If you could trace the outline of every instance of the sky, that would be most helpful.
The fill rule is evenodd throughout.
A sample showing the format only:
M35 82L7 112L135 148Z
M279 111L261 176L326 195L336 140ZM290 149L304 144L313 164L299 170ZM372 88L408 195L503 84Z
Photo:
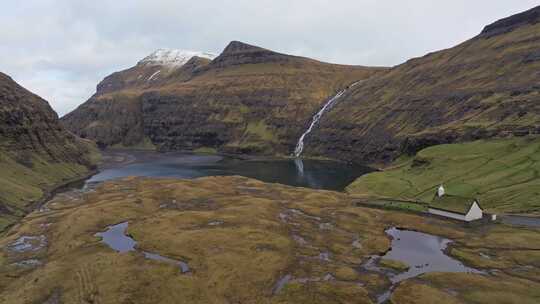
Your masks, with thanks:
M335 63L374 66L392 66L433 51L451 47L478 34L484 26L497 20L539 5L540 0L459 0L445 1L423 0L392 1L388 0L194 0L123 0L119 1L101 0L7 0L0 12L0 71L9 75L26 88L46 99L61 117L85 101L94 93L97 83L110 73L128 68L158 48L173 48L220 53L230 41L237 40L277 51Z

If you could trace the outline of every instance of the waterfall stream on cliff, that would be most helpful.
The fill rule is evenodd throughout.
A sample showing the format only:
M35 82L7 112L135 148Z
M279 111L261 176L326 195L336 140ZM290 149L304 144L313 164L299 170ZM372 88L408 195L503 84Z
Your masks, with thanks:
M359 81L350 85L346 88L340 91L334 96L328 100L320 110L313 116L312 121L310 125L306 131L301 135L298 141L294 152L294 156L298 158L302 154L304 147L304 140L307 135L312 131L315 126L320 120L323 114L327 111L331 109L337 102L344 93L351 88L357 85L361 81Z

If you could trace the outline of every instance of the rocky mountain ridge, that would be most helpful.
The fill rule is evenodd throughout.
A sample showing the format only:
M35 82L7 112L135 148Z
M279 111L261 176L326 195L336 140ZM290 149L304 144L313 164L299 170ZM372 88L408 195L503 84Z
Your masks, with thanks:
M196 57L205 58L210 60L214 59L217 55L211 53L186 50L172 49L159 49L154 52L137 63L137 65L154 65L168 67L179 67L187 63L192 57Z
M147 67L137 66L111 75L98 85L97 93L85 103L61 120L68 128L79 135L96 141L102 146L140 146L165 150L200 149L238 153L291 155L298 138L309 125L311 118L332 95L354 82L361 80L360 84L344 94L334 108L323 116L318 127L306 137L304 155L308 157L323 157L365 163L386 163L403 154L411 154L432 145L488 138L540 133L539 85L540 81L540 26L538 22L540 6L495 22L485 27L479 35L454 47L410 60L391 69L333 65L306 58L284 54L236 41L231 42L220 55L212 60L195 57L179 68L166 70L156 66Z
M311 59L279 53L233 40L214 60L194 56L181 67L166 70L158 66L137 65L129 69L109 75L98 85L96 94L76 110L62 118L63 123L76 134L97 141L100 146L137 146L154 147L161 150L207 149L239 153L289 154L294 145L297 135L301 133L305 122L321 105L329 95L355 81L367 78L385 69L324 63Z
M511 16L497 21L485 27L481 32L480 37L489 38L498 35L508 33L520 27L528 25L533 25L537 24L540 20L540 11L539 7L536 7L521 13L516 14Z

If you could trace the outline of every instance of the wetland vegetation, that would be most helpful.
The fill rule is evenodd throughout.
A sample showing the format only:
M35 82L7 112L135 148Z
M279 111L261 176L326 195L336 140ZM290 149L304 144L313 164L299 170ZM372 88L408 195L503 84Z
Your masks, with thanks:
M375 255L384 255L393 244L385 231L391 227L400 227L452 240L445 252L468 267L479 269L484 273L429 272L396 284L389 300L395 303L432 303L435 299L452 303L505 303L520 298L520 303L536 303L540 296L537 278L540 272L540 233L533 229L515 228L500 224L465 228L462 224L402 212L358 207L347 193L301 188L263 182L239 176L223 176L185 180L129 177L105 182L86 189L60 195L47 204L47 208L30 214L0 241L3 249L0 270L1 301L5 303L23 303L44 302L59 295L67 303L79 302L88 303L213 303L236 302L261 303L374 303L378 296L392 287L391 277L386 274L363 271L361 265ZM126 234L136 240L138 248L189 264L191 275L182 275L176 265L146 258L136 251L119 253L100 241L95 235L110 226L129 221ZM44 247L34 242L34 250L18 251L9 249L24 236L47 240ZM397 268L385 261L380 267ZM284 277L288 278L277 290L276 285Z

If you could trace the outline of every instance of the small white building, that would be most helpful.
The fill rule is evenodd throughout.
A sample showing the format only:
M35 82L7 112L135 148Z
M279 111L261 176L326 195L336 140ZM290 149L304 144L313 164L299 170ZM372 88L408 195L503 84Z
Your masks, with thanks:
M446 194L444 187L441 185L437 190L435 195L431 203L428 208L428 212L431 214L459 220L469 222L483 218L483 211L477 199L473 198L467 198Z

